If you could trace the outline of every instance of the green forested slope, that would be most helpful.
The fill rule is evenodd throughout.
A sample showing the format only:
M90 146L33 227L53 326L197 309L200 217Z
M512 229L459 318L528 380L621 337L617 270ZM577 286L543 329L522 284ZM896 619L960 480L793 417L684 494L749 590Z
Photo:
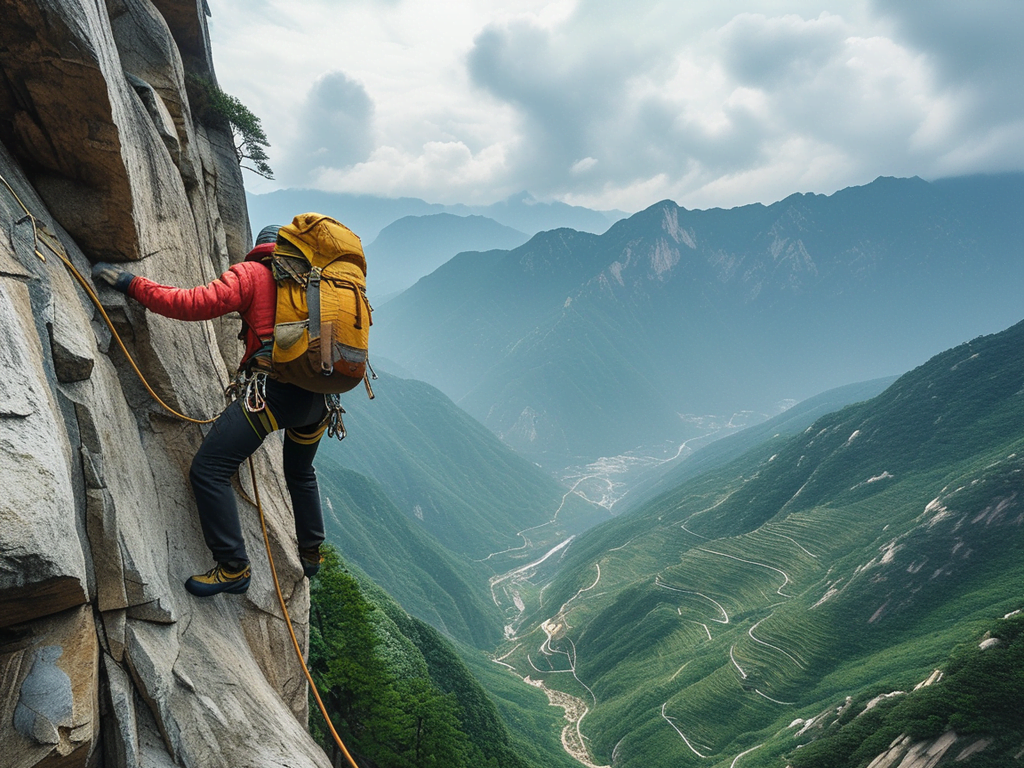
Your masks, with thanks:
M862 764L880 754L901 737L917 741L931 740L953 731L971 746L985 746L971 760L971 768L1004 768L1019 762L1024 736L1024 615L1019 614L995 621L983 636L959 645L941 667L945 676L936 684L927 685L905 695L884 691L879 694L868 693L844 705L842 714L822 721L822 735L788 758L794 768L840 768ZM958 753L954 752L954 762L965 763Z
M432 628L410 616L364 575L349 573L332 548L327 550L321 573L311 584L310 637L310 668L332 721L348 750L359 760L383 768L426 768L433 765L454 768L528 768L558 764L557 748L546 743L538 748L516 742L502 722L493 703L459 659L451 645ZM315 704L311 702L311 730L338 765L338 752ZM555 754L554 761L545 759L541 753L546 746Z
M731 766L743 752L741 766L785 766L798 747L822 734L796 725L852 699L912 688L946 662L956 645L979 638L996 620L1024 605L1024 328L1023 324L951 349L904 376L875 399L826 415L797 437L773 439L733 463L696 478L580 538L566 553L558 579L543 591L543 606L506 649L515 668L583 700L590 710L581 726L596 763L620 766ZM983 765L983 752L962 764Z
M523 545L520 530L539 527L531 533L532 544L553 543L609 517L607 511L570 493L545 472L513 452L485 428L430 385L381 373L375 385L376 399L369 401L360 387L344 399L349 436L342 442L324 441L317 459L323 476L331 474L329 467L340 466L376 479L405 516L434 537L443 547L467 560L484 560L490 555ZM494 572L508 560L491 556L485 564Z
M501 618L487 590L488 570L448 551L399 510L378 483L369 478L338 466L327 456L318 458L327 539L336 546L345 558L359 567L384 588L408 610L451 635L477 647L491 647L501 636Z
M875 397L898 378L893 376L843 386L827 391L794 405L771 419L709 443L653 478L632 488L623 501L631 509L698 476L728 463L769 440L790 436L802 431L819 417L851 404Z

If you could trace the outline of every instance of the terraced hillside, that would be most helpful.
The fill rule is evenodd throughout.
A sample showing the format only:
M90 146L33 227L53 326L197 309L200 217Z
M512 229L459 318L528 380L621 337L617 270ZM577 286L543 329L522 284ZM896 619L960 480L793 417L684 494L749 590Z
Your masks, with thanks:
M686 482L633 512L590 531L567 548L557 579L537 592L520 631L497 656L519 675L575 698L577 721L565 739L589 764L645 768L786 766L802 745L822 736L819 714L890 692L911 690L943 666L958 643L974 642L1024 602L1024 323L947 351L899 379L877 398L822 417L798 437L773 439L725 467ZM987 734L988 746L960 764L970 766L1024 748L1024 725ZM954 727L959 721L948 712L935 716L932 728ZM861 765L803 761L801 765Z

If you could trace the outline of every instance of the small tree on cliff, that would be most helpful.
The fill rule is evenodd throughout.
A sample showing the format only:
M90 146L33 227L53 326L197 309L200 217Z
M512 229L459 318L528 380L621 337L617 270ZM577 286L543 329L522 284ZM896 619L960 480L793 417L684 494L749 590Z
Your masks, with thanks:
M239 99L226 93L212 81L196 75L189 75L188 80L190 101L199 120L221 127L225 122L233 136L235 152L240 166L269 179L273 179L273 172L268 163L268 156L265 150L269 143L260 121ZM252 165L245 165L246 160L251 161Z

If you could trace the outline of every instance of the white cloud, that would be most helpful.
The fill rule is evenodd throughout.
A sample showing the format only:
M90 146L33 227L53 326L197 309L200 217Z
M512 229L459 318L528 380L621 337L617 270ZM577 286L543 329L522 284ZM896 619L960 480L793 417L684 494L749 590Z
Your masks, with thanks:
M818 18L807 20L793 14L772 18L761 14L743 13L733 18L716 34L722 46L722 57L724 65L738 82L756 87L775 89L813 79L834 57L838 48L849 35L848 25L840 17L823 13Z
M288 145L284 154L284 166L278 174L283 182L300 186L322 168L342 168L352 166L368 157L374 149L373 121L374 105L364 87L341 72L330 72L317 79L302 102L291 107L299 124L295 140Z
M215 59L221 84L261 116L272 144L271 163L286 184L394 195L416 195L432 201L490 202L518 191L592 206L638 209L666 196L695 207L773 201L795 191L829 192L882 175L937 175L1024 168L1024 93L1016 83L1024 61L1016 36L1024 24L1024 4L1016 0L982 0L969 4L915 4L902 0L833 0L826 9L809 0L679 3L662 0L506 0L498 11L488 0L387 1L355 0L342 4L321 0L210 0ZM345 139L332 146L331 132Z
M596 159L588 156L577 161L570 166L570 173L574 176L579 176L594 168L599 163Z
M316 187L325 190L394 196L411 195L445 203L472 203L490 196L494 187L494 180L503 174L505 162L503 148L498 145L488 147L475 154L462 142L428 142L416 151L408 152L395 147L385 146L377 148L369 158L351 168L333 169L322 169L311 179ZM499 194L504 196L514 193L514 189L504 189Z

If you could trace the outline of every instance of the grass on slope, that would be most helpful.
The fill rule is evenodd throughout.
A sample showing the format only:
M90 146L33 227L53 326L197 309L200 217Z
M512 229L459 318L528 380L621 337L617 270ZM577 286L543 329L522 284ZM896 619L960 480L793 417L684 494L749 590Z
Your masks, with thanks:
M892 696L869 709L867 694L854 701L828 732L787 757L793 768L838 768L865 765L901 736L908 736L915 741L933 739L950 730L962 737L990 741L986 748L971 758L957 761L973 768L1000 768L1014 762L1024 746L1024 644L1024 616L1018 615L989 625L983 639L997 641L997 645L982 649L976 639L959 645L942 666L944 677L939 683L925 687L904 696Z
M910 686L926 678L957 644L976 635L980 626L1022 605L1024 526L1024 355L1023 325L947 352L904 377L875 400L828 415L798 437L765 445L724 469L699 478L586 535L568 551L563 575L547 591L544 617L559 630L549 641L540 629L516 638L521 647L507 660L521 670L532 664L545 683L585 700L592 709L581 727L596 761L624 767L728 766L744 751L772 742L743 756L742 768L785 765L772 733L793 747L791 721L813 717L839 700ZM545 648L564 654L544 657L550 666L538 663Z
M478 647L491 647L501 635L501 618L487 591L487 570L447 551L398 510L380 486L371 479L337 466L327 456L318 458L327 539L336 546L345 558L363 570L411 612L450 635Z

